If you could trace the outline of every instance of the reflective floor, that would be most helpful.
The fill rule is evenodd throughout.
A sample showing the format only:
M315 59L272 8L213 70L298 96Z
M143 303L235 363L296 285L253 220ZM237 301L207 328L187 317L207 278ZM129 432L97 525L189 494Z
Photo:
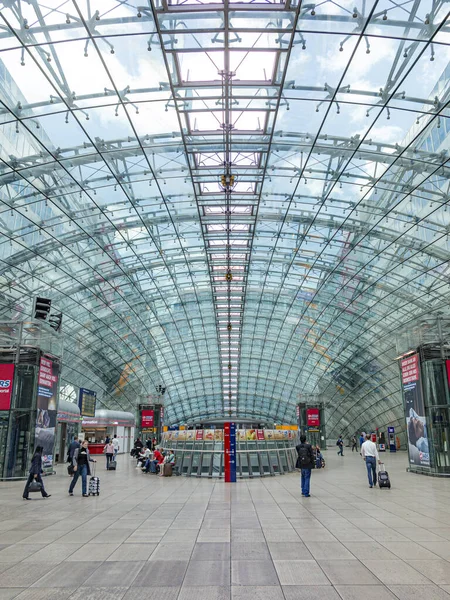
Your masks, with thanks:
M301 498L298 473L228 484L215 480L176 477L165 479L140 473L129 457L119 457L117 472L99 471L102 492L99 498L81 498L80 481L72 498L67 495L69 479L61 468L58 475L45 480L52 498L45 500L36 495L28 503L21 499L23 483L0 483L0 600L15 598L30 600L58 599L101 600L231 600L321 600L450 599L450 481L405 473L406 455L385 456L392 483L392 490L369 489L360 455L347 452L339 459L332 447L326 455L327 469L312 473L312 498Z

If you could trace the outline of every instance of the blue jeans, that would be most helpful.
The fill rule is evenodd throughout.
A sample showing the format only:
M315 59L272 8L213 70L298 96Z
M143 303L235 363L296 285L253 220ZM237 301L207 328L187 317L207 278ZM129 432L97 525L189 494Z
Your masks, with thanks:
M343 445L341 445L340 447L339 445L338 455L344 456L343 453Z
M72 493L78 479L81 474L82 482L82 494L85 495L87 494L87 477L88 469L86 464L78 467L74 474L71 484L69 488L69 493Z
M370 456L365 458L368 477L369 485L372 487L377 482L376 465L376 461L375 457Z
M301 472L301 487L302 495L307 496L311 495L310 494L310 487L311 469L303 469L302 467Z

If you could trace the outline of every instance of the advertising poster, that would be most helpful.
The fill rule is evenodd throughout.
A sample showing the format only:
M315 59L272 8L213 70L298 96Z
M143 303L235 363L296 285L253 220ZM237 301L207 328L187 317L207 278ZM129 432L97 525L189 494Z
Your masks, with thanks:
M57 403L59 372L59 363L51 357L41 356L38 377L37 414L35 432L35 449L38 445L43 447L43 469L50 469L53 465L53 457L55 438L57 411Z
M141 427L142 429L153 428L154 426L154 410L142 410L141 413Z
M244 429L241 429L237 430L237 439L240 441L245 441L246 437L246 430Z
M247 429L246 432L246 439L249 441L253 441L257 439L256 429Z
M307 426L310 428L316 428L320 426L320 422L319 409L317 408L308 408L307 410L306 408Z
M210 441L214 441L214 430L210 429L205 429L204 432L204 440Z
M214 440L217 441L222 441L223 439L223 430L217 429L215 430L214 431Z
M405 409L410 463L422 467L430 467L429 440L428 442L427 427L421 383L419 355L415 354L401 360L401 372Z
M265 440L270 441L274 440L275 439L274 435L275 431L270 429L266 429L265 431L264 429L265 439Z
M79 392L78 405L80 409L80 413L82 416L95 417L96 401L96 392L84 388L80 388Z
M188 430L184 433L186 433L186 441L193 441L195 438L195 431L193 430Z
M257 436L257 440L260 441L264 441L265 437L264 436L264 430L260 429L258 429L257 431L256 429Z
M198 441L202 441L203 439L203 430L196 430L196 440Z
M8 410L11 408L12 392L14 375L14 371L15 367L14 364L0 364L0 410Z

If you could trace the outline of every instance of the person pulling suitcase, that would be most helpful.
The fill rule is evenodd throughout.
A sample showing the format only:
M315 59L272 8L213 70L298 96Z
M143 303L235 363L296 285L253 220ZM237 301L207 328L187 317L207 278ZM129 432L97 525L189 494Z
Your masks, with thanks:
M379 457L378 451L375 443L371 441L370 434L366 435L366 440L361 447L361 454L366 463L367 472L369 484L369 487L372 488L376 486L377 480L377 476L376 465L377 461L381 464Z
M73 491L80 475L82 479L82 493L83 497L88 497L87 480L87 476L91 475L89 462L95 463L97 461L91 458L88 447L88 441L84 440L80 448L76 449L73 456L74 475L69 488L69 495L73 497Z

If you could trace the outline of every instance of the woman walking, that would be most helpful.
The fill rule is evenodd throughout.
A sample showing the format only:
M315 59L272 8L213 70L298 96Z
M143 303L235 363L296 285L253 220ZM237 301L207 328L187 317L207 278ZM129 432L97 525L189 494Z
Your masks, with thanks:
M103 452L105 453L106 457L106 469L108 470L110 462L113 458L114 454L114 446L112 442L111 441L105 445Z
M76 449L73 456L74 474L69 490L69 495L73 497L73 490L81 474L82 481L82 493L83 497L88 497L87 488L87 476L91 474L90 471L89 462L95 462L97 461L91 458L88 448L88 441L84 440L80 448Z
M42 457L43 447L38 445L32 458L30 470L28 479L25 486L23 494L23 499L30 500L29 495L29 487L33 480L35 480L42 485L40 490L42 497L47 498L51 496L45 490L41 474L43 472L42 467Z

